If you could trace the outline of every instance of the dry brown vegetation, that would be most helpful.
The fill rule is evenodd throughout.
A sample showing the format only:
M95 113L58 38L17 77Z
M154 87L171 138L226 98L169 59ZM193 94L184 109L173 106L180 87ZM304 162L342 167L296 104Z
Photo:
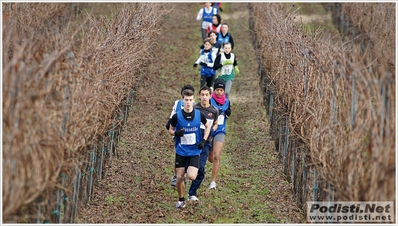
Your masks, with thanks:
M52 218L52 222L70 222L74 221L77 206L95 197L103 198L104 194L97 190L91 197L93 177L100 176L105 163L98 156L105 155L111 160L115 134L120 133L132 101L132 91L142 84L141 90L162 86L167 95L156 95L154 91L150 97L158 105L152 106L151 111L169 111L171 107L164 104L164 97L179 96L174 91L197 75L181 68L181 59L175 58L162 65L164 73L175 73L166 81L160 71L152 68L153 76L145 76L147 63L154 54L153 44L169 8L160 3L97 4L103 11L100 17L84 10L86 3L3 3L3 222L34 222ZM396 11L394 4L343 4L343 9L358 26L361 36L336 43L335 39L321 36L321 29L312 35L304 32L301 24L296 21L297 14L294 8L288 9L274 3L249 3L261 65L267 71L263 78L265 93L271 92L275 95L271 125L274 132L273 137L278 145L278 134L275 133L283 119L288 121L289 138L295 145L289 146L288 159L297 159L296 172L292 174L293 161L286 162L285 172L292 181L293 192L302 204L311 199L312 173L316 170L321 176L319 181L322 191L330 193L326 185L331 184L337 200L395 201L395 51L395 19L391 20L391 13ZM170 175L141 175L143 181L131 181L131 173L137 174L145 160L152 161L152 168L165 166L164 161L148 159L147 153L139 151L134 156L137 160L129 162L131 146L159 151L157 156L170 155L171 145L162 131L151 128L141 120L134 119L135 124L130 126L138 129L124 136L129 137L118 165L107 165L109 178L115 186L106 191L123 193L134 190L132 199L143 207L132 206L125 211L135 213L136 219L123 219L127 222L154 222L165 217L159 210L165 208L153 205L153 200L161 203ZM270 207L281 211L291 207L286 217L294 218L297 213L295 206L289 204L290 200L287 190L275 182L271 197ZM103 223L114 218L101 215L102 206L84 210L80 220ZM247 116L243 110L253 106L245 102L236 118L238 123L244 123ZM250 82L238 78L245 86L233 85L240 95L250 88ZM188 63L190 51L180 42L177 46ZM141 108L151 104L145 94L137 97ZM206 215L207 206L203 206L203 221L214 222L218 218ZM192 221L193 206L186 213L177 214L183 219ZM256 137L250 133L243 138L252 145ZM154 136L162 137L160 149L155 147ZM181 29L186 23L175 23L171 27L173 31ZM118 196L110 196L100 202L117 202ZM193 37L182 33L179 37L191 41ZM159 124L160 119L151 116L150 123ZM118 204L116 212L121 215L124 206ZM149 190L160 196L147 198ZM280 173L276 161L270 166ZM153 142L139 145L143 138ZM369 9L372 13L370 17L362 17ZM107 186L107 181L102 181L99 188ZM234 37L249 38L243 33ZM192 6L185 5L180 10L186 10ZM273 181L282 181L278 174ZM124 183L117 180L126 176ZM234 158L236 167L240 159ZM144 109L134 109L136 114ZM289 219L293 223L299 219ZM165 37L174 37L172 33ZM79 204L75 199L79 195ZM131 138L132 133L138 136Z
M307 150L289 148L289 159L294 154L297 158L297 167L302 169L293 182L296 189L307 186L299 178L304 178L305 164L311 168L315 167L321 177L320 183L324 185L331 184L334 188L334 200L395 201L395 31L395 18L392 14L395 10L395 3L378 4L342 4L345 12L349 13L351 21L358 24L363 36L349 38L336 43L336 38L321 35L322 30L318 29L311 35L303 31L303 25L294 21L299 15L294 7L284 7L280 4L250 4L253 15L253 24L260 53L261 64L265 69L264 88L275 95L273 111L274 129L279 129L279 122L288 117L290 130L289 139L301 141ZM373 16L365 18L363 10L369 10L369 6ZM300 160L307 155L311 157L311 163ZM314 198L308 196L302 199L301 203ZM325 186L321 188L327 193L333 192ZM370 40L357 40L364 36ZM328 199L324 196L315 199ZM274 138L278 139L278 134L274 134Z
M396 3L378 3L376 4L363 2L365 3L346 3L342 4L342 11L359 31L359 37L354 37L361 40L372 47L366 52L372 54L372 59L376 59L379 61L387 61L380 64L385 66L387 65L391 67L390 71L395 72L396 52L394 51L396 47L396 26L395 21Z
M73 3L54 4L50 3L17 3L9 5L3 3L4 12L3 31L3 177L3 221L7 221L9 216L23 205L28 205L35 201L44 205L51 199L49 194L56 194L56 189L63 189L67 195L71 196L72 190L70 186L73 182L76 168L85 168L88 149L97 142L108 139L107 134L111 126L119 126L122 121L119 116L123 110L121 106L132 88L141 78L141 70L149 58L152 44L163 15L167 12L163 4L119 4L112 7L119 12L113 14L111 19L105 16L97 18L90 14L84 15L86 19L77 24L70 23L70 17L65 20L59 19L76 10ZM47 217L53 211L47 208ZM62 173L67 176L60 179Z
M3 153L7 171L5 187L14 189L9 169L12 161L35 170L36 175L14 181L21 185L28 183L35 185L34 177L44 176L36 170L40 162L44 167L51 165L54 171L48 172L49 168L41 170L53 176L51 181L42 180L44 191L25 187L16 191L20 194L25 191L36 197L33 202L27 203L24 195L16 203L12 193L2 194L9 196L2 201L13 204L7 207L7 215L3 215L4 222L11 223L49 222L54 223L147 223L200 222L209 223L242 222L298 222L302 220L302 213L295 204L278 162L269 148L269 134L259 132L267 126L263 106L259 102L261 95L256 68L257 62L250 42L245 42L250 31L247 26L248 11L244 3L232 4L229 12L238 12L239 17L228 20L238 42L241 50L241 70L247 71L244 76L237 78L236 93L230 96L237 96L233 106L236 110L231 131L237 129L225 151L223 167L220 172L219 186L225 188L214 191L200 191L203 203L189 204L185 211L175 211L175 190L170 186L173 146L170 136L163 127L175 99L179 97L178 91L183 84L192 83L196 88L199 84L198 71L192 68L192 60L196 57L200 36L195 15L200 3L169 4L174 7L172 13L165 16L166 25L159 21L156 25L163 34L154 38L147 32L149 39L156 42L148 48L146 41L138 40L142 49L125 53L135 58L145 56L150 59L152 55L168 61L156 61L147 65L137 65L143 70L131 72L132 88L121 90L118 76L113 76L115 70L104 72L109 65L102 66L107 59L101 54L88 58L96 53L99 44L103 51L119 46L106 36L114 37L113 33L106 33L114 20L109 20L105 27L100 25L110 17L109 4L87 5L97 13L93 15L85 9L72 20L81 21L88 17L86 23L80 22L81 26L71 26L70 31L78 30L72 43L73 62L69 62L67 53L65 63L78 62L82 74L72 76L69 70L63 71L56 67L53 70L65 75L62 79L54 80L56 72L51 71L46 81L49 86L56 84L53 94L39 86L31 87L44 90L44 98L54 98L49 100L55 107L51 109L45 104L47 117L43 115L42 106L38 105L37 117L49 124L42 124L44 135L35 134L29 139L25 133L37 129L37 125L26 125L23 131L16 127L19 137L13 137L27 143L31 141L38 142L49 136L54 145L48 148L45 143L34 144L42 153L57 152L53 150L62 150L70 154L70 162L65 161L69 156L55 156L61 166L55 165L53 159L34 159L34 164L22 157ZM88 39L95 42L103 38L110 41L91 46L84 33L101 29L104 36ZM4 148L18 154L31 147L22 144L13 146L6 144ZM121 92L125 98L118 104L109 102L108 96ZM131 106L130 119L120 122L121 114L126 119L125 106ZM81 136L80 143L67 143L77 136ZM127 103L132 101L130 90L135 90L133 107ZM7 103L19 103L8 94ZM97 135L89 135L93 126L98 129ZM104 107L115 107L117 111L112 113ZM86 54L83 62L78 59L81 53ZM78 111L79 107L84 109L86 116ZM10 121L10 113L2 121ZM13 90L8 87L4 90L9 94ZM98 104L87 101L92 97ZM244 161L240 161L242 154L246 155ZM113 87L101 87L111 83ZM21 81L18 85L29 86ZM29 155L36 156L36 152L32 151ZM9 82L14 72L5 81ZM25 107L32 106L22 101ZM64 140L59 139L64 131ZM249 120L258 122L245 124ZM260 152L264 154L258 162ZM58 113L56 118L51 112ZM151 53L143 52L147 48ZM7 55L11 61L13 55ZM88 123L78 117L84 117ZM265 143L256 143L259 139ZM121 124L126 128L121 131ZM75 101L70 105L71 98ZM78 131L80 123L82 130ZM251 107L255 102L256 108Z

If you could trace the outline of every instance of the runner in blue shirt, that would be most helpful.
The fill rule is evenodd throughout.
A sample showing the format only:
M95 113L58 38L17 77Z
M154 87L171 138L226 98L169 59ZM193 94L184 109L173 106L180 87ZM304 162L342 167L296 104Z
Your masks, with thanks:
M217 130L213 132L213 144L212 148L209 153L209 161L213 163L212 172L212 180L210 184L209 189L216 189L216 179L219 168L221 152L224 144L226 132L226 126L227 120L231 114L230 103L229 99L227 99L224 93L225 87L225 80L217 78L214 83L214 92L210 101L212 105L216 107L219 111L219 115L217 120L218 122L218 126Z
M222 23L221 31L218 35L217 40L222 46L221 52L223 52L223 49L224 43L228 43L227 42L231 43L231 48L234 49L234 41L232 36L229 32L229 25L226 23Z
M166 127L167 130L169 130L172 116L178 111L182 109L183 109L183 102L182 100L183 96L183 91L186 89L193 90L191 91L195 92L194 87L188 83L181 88L181 93L180 91L181 97L181 99L176 100L173 106L172 111L170 115L169 119L165 127ZM171 186L176 186L176 183L177 177L175 173L175 167L174 169L174 175L172 178L171 182ZM184 177L184 181L186 184L186 180Z
M197 20L201 20L201 26L202 40L203 40L207 37L206 30L208 27L212 25L212 19L213 15L218 14L218 9L214 7L211 6L211 2L205 2L205 7L200 9L197 15L196 21Z
M206 38L203 43L204 47L205 48L200 51L200 55L199 57L193 65L193 67L198 67L196 66L201 65L200 72L201 76L200 83L200 87L206 86L211 87L215 78L216 72L213 68L215 60L217 56L216 52L212 50L212 46L211 40L210 38Z
M198 110L193 108L194 102L194 92L188 89L183 91L183 100L184 106L182 110L178 111L172 117L169 130L169 133L175 137L175 149L176 153L175 162L175 169L177 177L177 181L176 186L179 200L176 204L176 208L185 208L185 203L184 193L185 189L184 178L185 172L189 180L195 180L197 176L199 168L199 157L202 150L205 145L210 133L210 126L204 114ZM200 128L202 122L205 128L203 137Z

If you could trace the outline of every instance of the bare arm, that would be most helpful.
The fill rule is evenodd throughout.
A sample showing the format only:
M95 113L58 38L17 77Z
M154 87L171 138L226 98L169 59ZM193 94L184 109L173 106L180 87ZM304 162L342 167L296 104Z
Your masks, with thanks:
M204 132L204 136L203 139L207 140L210 134L210 126L208 122L206 122L205 127L206 127Z
M175 134L175 130L174 132L175 128L176 127L174 127L171 125L170 124L169 133L170 134L174 136Z

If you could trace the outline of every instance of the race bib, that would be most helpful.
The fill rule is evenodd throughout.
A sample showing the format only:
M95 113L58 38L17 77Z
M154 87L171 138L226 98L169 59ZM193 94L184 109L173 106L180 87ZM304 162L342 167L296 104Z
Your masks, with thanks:
M192 145L196 143L196 134L194 133L191 133L187 134L183 134L185 135L181 137L181 144L184 145Z
M224 75L228 75L232 73L233 65L226 65L222 67L222 69L221 73Z
M219 115L218 118L218 125L223 125L224 124L224 120L225 116L223 115Z

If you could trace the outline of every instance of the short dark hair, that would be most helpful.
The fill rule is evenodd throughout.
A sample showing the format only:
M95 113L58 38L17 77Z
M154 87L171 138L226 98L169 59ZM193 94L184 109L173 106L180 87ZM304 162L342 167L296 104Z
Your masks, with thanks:
M199 95L201 92L201 91L205 90L209 91L210 95L211 93L211 89L207 86L205 85L201 87L199 91Z
M224 49L225 45L231 45L231 50L232 48L232 44L229 42L224 42L223 41L222 46Z
M193 91L189 89L186 89L182 92L182 96L193 96L194 95L194 91Z
M210 35L213 33L217 36L218 36L218 32L217 32L213 30L211 30L210 32L209 30L208 36L210 39Z
M192 90L193 93L195 91L193 86L189 84L184 85L181 89L181 95L183 95L183 91L187 89L190 90Z

